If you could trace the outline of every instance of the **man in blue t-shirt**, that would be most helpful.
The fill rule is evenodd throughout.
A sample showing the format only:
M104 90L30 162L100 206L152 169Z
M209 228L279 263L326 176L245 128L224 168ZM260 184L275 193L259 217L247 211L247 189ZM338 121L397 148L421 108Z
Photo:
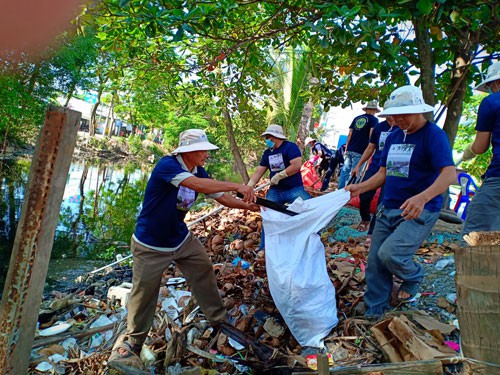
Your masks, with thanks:
M473 198L468 208L462 234L465 235L471 232L486 231L496 231L500 230L500 61L491 65L488 70L487 77L476 89L480 91L490 92L490 95L483 99L479 107L477 118L475 141L467 146L463 156L463 160L472 159L475 155L483 153L487 151L491 142L493 156L485 175L485 179Z
M212 264L205 249L198 239L189 231L184 221L185 216L197 198L198 193L203 193L228 207L247 209L256 211L260 208L254 203L254 190L249 186L231 182L212 180L203 167L208 156L208 151L219 149L209 142L204 131L199 129L188 129L179 135L179 146L171 155L163 157L153 169L146 188L143 204L131 242L131 250L133 254L133 285L127 306L128 312L126 334L118 340L109 359L110 364L115 361L141 368L141 362L138 356L153 322L163 271L174 261L189 285L192 293L204 314L211 324L215 325L226 321L226 310L218 290ZM234 191L243 195L243 201L223 192Z
M378 120L375 116L376 113L380 112L376 101L371 101L363 108L365 114L355 117L349 128L348 138L346 144L346 151L344 157L344 164L340 173L338 184L338 189L344 188L350 175L351 175L351 169L355 167L369 143L370 136L374 127L378 122Z
M266 195L266 199L278 203L283 204L292 203L296 198L300 197L305 200L310 198L309 194L305 191L300 170L302 163L302 155L300 150L296 144L287 140L280 125L273 124L268 126L266 130L261 136L264 137L267 148L262 155L259 165L250 178L248 185L254 187L268 169L270 172L270 187ZM263 249L265 245L265 239L264 230L262 230L259 250Z
M433 111L433 107L424 102L421 90L413 86L404 86L395 90L390 97L391 107L383 111L379 116L393 118L397 127L387 138L380 159L380 167L377 173L369 179L359 184L350 185L345 188L353 197L386 184L382 205L378 213L369 253L366 274L367 288L365 294L366 316L378 317L390 309L391 293L393 286L393 275L402 280L397 297L399 302L407 302L417 296L424 274L422 267L413 261L413 257L421 244L426 238L439 216L443 201L442 195L457 178L451 151L447 136L437 125L426 120L423 114Z
M361 158L350 174L358 176L364 163L370 161L368 167L363 176L362 181L366 181L378 171L380 159L387 137L393 129L395 124L391 117L387 117L385 121L377 123L374 128L370 138L370 142L363 153ZM370 212L371 203L376 193L376 190L371 190L364 193L360 194L359 201L359 209L361 221L357 228L360 232L368 231L365 246L370 246L371 242L371 237L376 219L376 214L371 217ZM390 99L384 103L384 110L390 107ZM382 192L382 188L379 197L383 196Z

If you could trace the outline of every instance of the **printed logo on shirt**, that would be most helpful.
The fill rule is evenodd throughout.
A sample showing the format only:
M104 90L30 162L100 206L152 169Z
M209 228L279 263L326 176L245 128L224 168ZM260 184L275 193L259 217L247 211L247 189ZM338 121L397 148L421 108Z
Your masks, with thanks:
M180 186L177 196L177 201L176 208L179 210L183 211L187 211L191 208L194 203L196 198L196 194L194 190L191 189L184 186Z
M393 144L390 148L388 153L386 165L386 175L388 176L401 177L408 178L409 174L410 162L412 154L415 148L415 144Z
M382 151L384 149L385 143L387 136L391 133L389 132L381 132L379 139L378 148L379 146L379 151Z
M355 123L355 127L358 129L362 129L366 124L367 123L367 119L366 117L362 117L358 119L357 119Z
M270 170L273 172L278 172L285 169L285 165L282 154L280 152L279 154L271 155L269 157L269 162Z

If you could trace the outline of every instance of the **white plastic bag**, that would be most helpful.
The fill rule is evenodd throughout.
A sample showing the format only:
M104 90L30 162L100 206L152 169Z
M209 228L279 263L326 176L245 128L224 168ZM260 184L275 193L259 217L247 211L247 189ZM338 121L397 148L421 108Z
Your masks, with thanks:
M301 214L295 216L291 216L269 209L261 210L265 230L266 258L266 266L269 285L271 294L278 309L285 320L292 334L302 346L321 347L323 338L335 327L338 322L334 287L327 273L324 247L317 232L327 225L338 212L350 199L350 193L342 189L319 197L303 201L299 198L291 205L290 209Z

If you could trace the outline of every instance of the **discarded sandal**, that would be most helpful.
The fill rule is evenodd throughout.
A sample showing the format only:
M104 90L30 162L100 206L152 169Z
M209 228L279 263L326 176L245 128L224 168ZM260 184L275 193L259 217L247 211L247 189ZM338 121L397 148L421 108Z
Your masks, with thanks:
M122 341L116 343L113 348L112 352L108 360L108 366L112 368L114 364L118 364L120 368L122 365L129 366L141 369L145 369L144 368L142 361L140 357L141 346L131 344L127 341Z

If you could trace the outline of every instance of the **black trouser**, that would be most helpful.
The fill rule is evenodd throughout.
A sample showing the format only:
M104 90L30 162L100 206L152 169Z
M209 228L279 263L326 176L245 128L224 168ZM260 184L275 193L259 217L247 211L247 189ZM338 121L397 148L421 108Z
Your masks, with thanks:
M329 160L329 163L327 171L323 180L322 185L321 191L324 191L328 188L330 180L336 168L339 163L339 159L335 157L331 157Z
M360 211L361 220L367 222L371 220L370 209L371 203L376 193L376 189L374 189L361 194L360 193L359 213ZM368 168L364 176L362 181L365 181L372 177L377 171L372 169Z

